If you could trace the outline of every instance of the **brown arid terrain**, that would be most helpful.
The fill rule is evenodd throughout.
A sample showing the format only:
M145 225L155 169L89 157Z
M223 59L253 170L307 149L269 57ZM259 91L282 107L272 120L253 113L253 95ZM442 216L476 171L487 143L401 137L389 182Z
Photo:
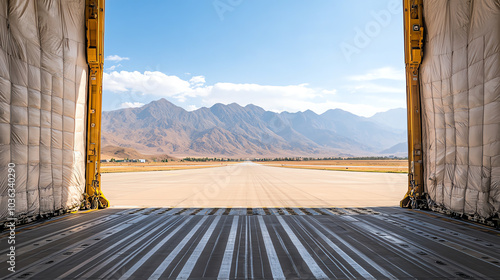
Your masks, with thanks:
M189 161L189 162L167 155L151 155L143 154L132 148L128 148L113 146L107 146L102 149L101 156L101 160L123 160L127 159L132 160L137 160L142 159L147 161L145 162L101 162L101 173L135 172L152 171L163 171L189 169L228 166L226 165L231 164L234 162L217 161L197 162Z
M256 162L257 163L269 166L292 168L310 169L323 170L348 171L367 172L399 173L408 173L408 160L399 160L393 159L395 160L322 160L300 161L278 161Z
M194 169L226 166L237 162L191 162L173 161L168 162L148 162L144 163L134 162L105 162L101 163L101 173L108 173L131 172L158 171L182 170L185 169Z
M260 161L256 161L256 163L268 166L291 168L340 171L365 172L396 173L407 173L408 169L408 160L311 160L309 161L270 161L264 162ZM148 162L144 163L136 162L105 162L101 163L101 173L135 172L150 171L164 171L190 169L217 167L232 165L239 162L221 162L217 161L201 162L187 162L179 160L172 160L168 162Z
M114 160L135 159L144 159L148 161L159 161L167 159L168 160L176 160L178 159L169 155L163 154L150 155L141 153L135 149L131 148L114 146L104 146L101 151L101 159L105 160L116 159Z

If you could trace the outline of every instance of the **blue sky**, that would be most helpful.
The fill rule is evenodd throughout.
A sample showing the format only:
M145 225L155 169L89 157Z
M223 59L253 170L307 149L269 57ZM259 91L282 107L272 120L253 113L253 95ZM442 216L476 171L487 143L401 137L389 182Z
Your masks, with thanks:
M251 103L273 111L303 111L308 109L321 113L329 109L340 108L359 115L370 116L377 112L405 106L405 92L402 13L401 0L307 0L155 0L139 1L125 0L106 0L104 92L103 110L140 106L162 97L188 110L211 106L216 103L238 103L243 106Z

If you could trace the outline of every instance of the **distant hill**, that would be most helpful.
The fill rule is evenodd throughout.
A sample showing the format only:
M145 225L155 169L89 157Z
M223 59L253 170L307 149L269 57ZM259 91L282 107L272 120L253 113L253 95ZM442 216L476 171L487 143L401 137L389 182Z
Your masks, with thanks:
M277 113L271 112L254 105L241 106L235 103L227 105L216 104L209 108L202 108L189 112L161 98L139 108L128 108L103 113L103 123L102 140L104 145L133 148L145 154L167 154L180 157L185 156L263 157L280 156L312 156L316 157L333 156L377 155L382 151L406 140L406 132L339 109L330 110L319 115L311 111L292 113L287 112Z
M395 108L397 109L392 109L385 112L376 113L375 115L369 118L369 120L388 127L400 130L407 130L407 112L405 108Z
M109 159L113 158L118 160L119 159L145 159L149 160L156 159L174 159L176 158L166 155L145 155L132 148L121 147L113 146L106 146L101 149L101 159Z
M381 154L386 155L391 155L403 157L407 157L408 155L408 142L401 142L403 143L399 143L393 146L388 149L381 151Z

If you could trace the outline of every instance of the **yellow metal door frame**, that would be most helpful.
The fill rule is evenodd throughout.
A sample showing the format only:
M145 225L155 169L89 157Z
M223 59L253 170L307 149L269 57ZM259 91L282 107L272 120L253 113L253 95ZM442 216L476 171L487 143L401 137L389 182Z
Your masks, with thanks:
M421 109L419 68L422 60L424 39L423 10L423 0L404 0L404 39L406 79L407 106L408 128L408 161L409 165L408 180L408 191L400 203L401 207L421 208L424 204L425 196L424 192L423 169L422 128L422 116Z
M86 20L87 54L87 60L89 67L88 87L87 118L86 179L86 188L85 199L83 207L95 209L108 207L109 203L102 193L100 183L100 159L102 100L102 84L104 57L104 0L86 0L85 16Z

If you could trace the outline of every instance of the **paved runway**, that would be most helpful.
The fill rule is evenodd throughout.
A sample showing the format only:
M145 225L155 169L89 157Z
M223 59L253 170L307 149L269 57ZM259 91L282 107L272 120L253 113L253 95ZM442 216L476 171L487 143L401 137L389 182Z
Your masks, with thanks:
M242 208L166 208L108 209L67 215L40 223L23 226L16 236L16 274L10 274L7 270L6 232L0 240L0 279L236 279L460 279L464 278L500 279L500 233L485 227L455 220L433 213L386 207L375 208Z
M155 207L311 207L354 207L377 206L397 206L407 190L407 174L350 172L284 168L266 166L249 162L221 167L190 170L143 172L119 173L102 174L102 188L107 198L111 201L112 205Z

